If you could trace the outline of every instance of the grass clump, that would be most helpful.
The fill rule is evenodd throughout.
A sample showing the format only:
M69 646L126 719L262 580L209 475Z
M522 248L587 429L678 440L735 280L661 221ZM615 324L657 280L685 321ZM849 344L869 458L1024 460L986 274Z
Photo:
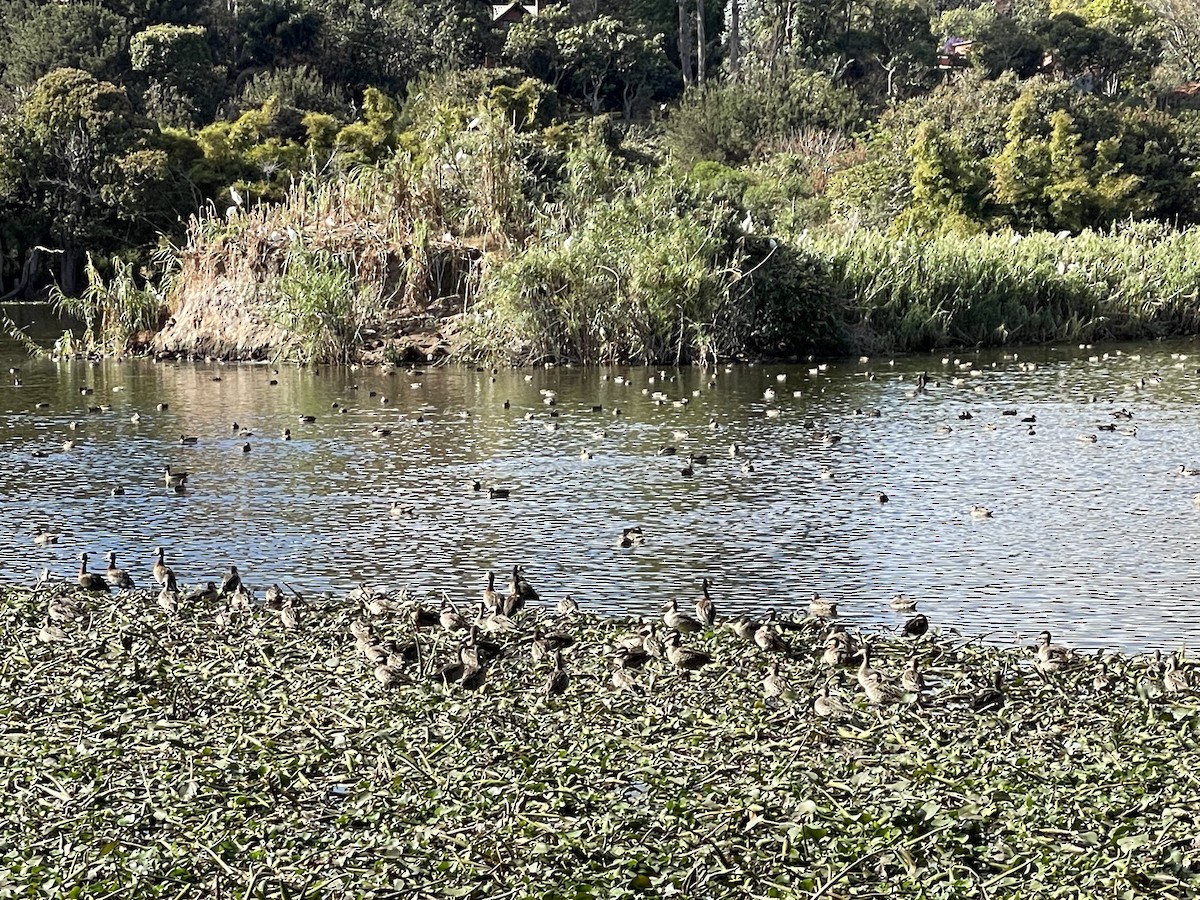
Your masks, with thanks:
M298 626L261 604L233 612L225 602L193 601L168 614L147 591L65 605L62 587L4 591L0 611L0 892L7 896L211 896L216 893L295 897L442 896L565 896L844 897L880 893L932 897L1049 897L1064 886L1089 896L1187 896L1200 889L1200 848L1191 815L1200 713L1194 695L1167 697L1144 662L1110 656L1111 692L1093 691L1090 664L1047 676L1036 674L1026 652L995 649L945 631L914 642L878 636L875 665L891 680L909 656L917 657L931 684L922 698L873 707L821 662L819 624L807 619L784 632L791 652L766 654L723 629L686 637L686 645L711 652L715 663L687 676L658 659L636 672L633 691L618 691L611 680L614 644L637 624L534 610L516 616L516 630L490 636L503 650L474 690L433 676L456 657L463 636L414 628L411 597L362 598L295 603ZM410 656L392 688L378 682L349 628L363 616L378 641ZM531 660L537 628L570 633L577 643L562 652L569 681L563 695L546 694L552 659ZM977 699L997 668L1006 670L1003 707L976 713ZM841 717L818 718L811 699L827 683L847 707ZM762 680L773 662L791 686L783 698L765 699ZM51 610L62 633L46 630Z

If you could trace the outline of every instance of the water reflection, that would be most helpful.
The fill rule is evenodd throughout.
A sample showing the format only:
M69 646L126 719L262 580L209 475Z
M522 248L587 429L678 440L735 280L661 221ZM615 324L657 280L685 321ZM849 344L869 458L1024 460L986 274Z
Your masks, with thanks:
M813 375L807 366L738 366L727 370L573 369L485 372L450 368L417 373L137 362L59 363L0 353L0 511L0 578L30 583L43 566L69 574L82 548L99 560L109 548L146 584L158 543L187 584L215 578L232 561L258 589L279 580L302 592L346 591L362 580L380 587L446 590L458 599L477 599L491 570L523 562L535 587L552 603L567 591L594 609L654 613L665 599L695 600L703 574L712 577L720 611L803 608L813 590L835 599L853 624L897 625L887 599L902 590L936 623L1001 642L1028 640L1044 627L1082 647L1172 647L1200 636L1190 560L1200 530L1199 479L1175 475L1178 464L1200 465L1193 397L1198 375L1190 343L1132 347L1045 349L835 364ZM163 464L193 473L185 496L163 489ZM40 522L64 532L59 545L35 547L30 532ZM619 530L637 523L646 530L645 546L618 549ZM474 480L512 490L506 502L470 488ZM680 474L688 453L708 455L689 479ZM388 515L393 498L416 507L411 519ZM972 504L990 506L994 519L972 519ZM913 392L921 371L929 371L929 391ZM822 429L842 436L836 444L813 438ZM10 384L8 366L21 366L21 386ZM677 447L677 456L655 455L664 444ZM1134 412L1132 421L1112 417L1122 407Z

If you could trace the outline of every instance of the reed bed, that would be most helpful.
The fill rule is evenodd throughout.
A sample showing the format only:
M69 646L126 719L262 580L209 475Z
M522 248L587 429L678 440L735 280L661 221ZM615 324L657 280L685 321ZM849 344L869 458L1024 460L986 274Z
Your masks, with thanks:
M619 691L611 681L613 644L638 623L530 609L515 616L516 629L491 636L504 651L473 690L434 676L460 646L460 636L414 626L415 597L359 598L296 601L297 625L259 602L233 613L225 601L197 600L167 613L149 591L78 600L74 615L64 617L62 600L75 592L60 586L4 591L0 600L0 895L7 897L634 897L638 896L836 898L890 895L927 897L1192 896L1200 889L1200 834L1195 823L1200 713L1194 693L1166 696L1143 658L1109 656L1110 690L1096 692L1089 661L1047 676L1033 671L1030 651L998 649L937 627L918 640L876 635L876 666L891 679L910 655L919 659L931 684L924 693L875 707L820 661L821 622L780 616L788 648L765 653L720 627L687 637L686 645L712 653L713 664L684 675L660 659L635 672L633 690ZM411 659L391 688L379 683L348 629L361 616L383 642L409 646ZM567 682L561 695L546 692L552 662L531 660L538 627L572 635L577 643L563 651ZM848 708L831 719L815 715L812 697L826 683ZM996 669L1004 671L1004 705L975 710ZM773 662L791 686L781 697L766 698L762 680ZM45 629L53 603L62 633Z
M1194 333L1200 325L1200 230L1175 231L1149 222L1100 233L1086 231L1077 236L1048 234L941 235L923 240L862 231L838 236L820 232L801 241L829 261L838 294L845 298L847 320L865 349L915 350L950 345L991 345L1069 340L1130 339Z

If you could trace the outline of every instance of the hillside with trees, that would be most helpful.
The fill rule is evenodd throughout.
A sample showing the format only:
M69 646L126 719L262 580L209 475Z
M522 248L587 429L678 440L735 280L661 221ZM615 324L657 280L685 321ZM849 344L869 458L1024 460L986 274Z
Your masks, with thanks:
M638 361L921 347L1074 337L1129 337L1194 330L1200 289L1200 12L1190 0L739 0L632 0L496 6L476 0L107 0L85 3L0 0L0 298L56 296L87 320L94 340L112 346L166 327L163 349L320 359L414 352L391 335L421 332L420 352L489 357Z

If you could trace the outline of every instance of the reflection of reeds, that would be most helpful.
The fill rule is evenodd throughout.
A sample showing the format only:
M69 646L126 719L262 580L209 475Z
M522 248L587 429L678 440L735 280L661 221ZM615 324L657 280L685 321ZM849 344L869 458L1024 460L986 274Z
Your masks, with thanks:
M13 340L21 345L30 356L41 356L47 351L31 337L22 327L17 325L9 315L3 315L0 319L0 328Z

